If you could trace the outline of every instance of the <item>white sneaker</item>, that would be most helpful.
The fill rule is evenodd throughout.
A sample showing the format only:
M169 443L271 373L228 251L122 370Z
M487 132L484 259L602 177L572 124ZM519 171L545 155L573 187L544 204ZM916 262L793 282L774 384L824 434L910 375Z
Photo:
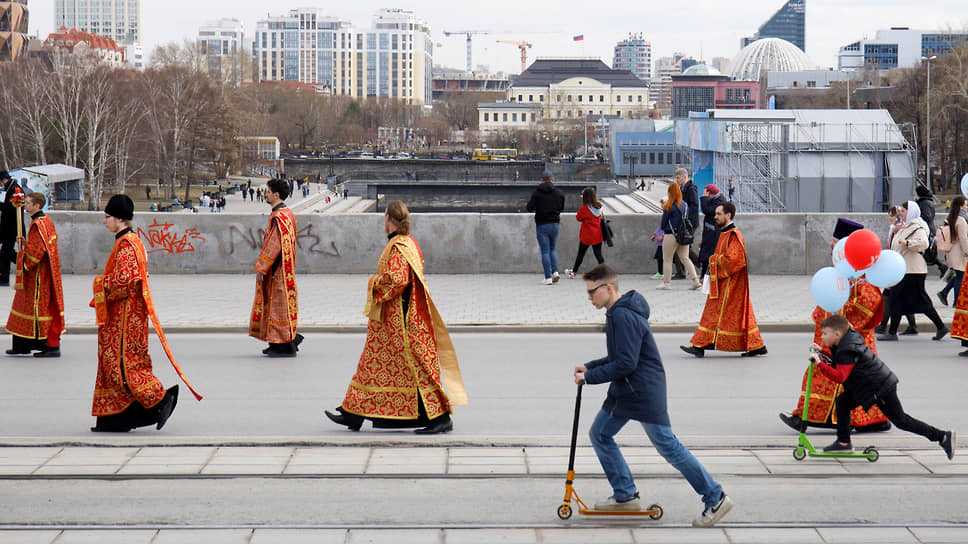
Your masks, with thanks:
M717 504L712 507L707 507L698 517L693 520L693 527L712 527L734 507L734 502L723 492Z
M662 283L655 288L658 290L670 290L672 289L670 284Z
M575 274L573 270L571 269L566 269L565 272L569 279L575 279Z
M543 285L551 285L554 283L552 279L550 278L545 278L542 282Z
M552 281L553 283L557 283L560 279L560 276L558 272L556 271L555 271L552 276Z
M697 290L701 288L702 287L702 283L700 282L695 282L690 288L690 290Z

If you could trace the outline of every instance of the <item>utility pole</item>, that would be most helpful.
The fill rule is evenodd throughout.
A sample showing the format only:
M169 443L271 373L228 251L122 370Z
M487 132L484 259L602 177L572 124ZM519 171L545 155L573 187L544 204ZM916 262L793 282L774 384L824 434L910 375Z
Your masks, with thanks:
M921 57L922 60L927 62L927 82L926 105L927 110L926 117L927 126L926 145L926 178L927 188L933 192L931 181L931 138L930 134L931 126L931 113L930 104L931 82L931 62L937 58L936 54L929 57Z

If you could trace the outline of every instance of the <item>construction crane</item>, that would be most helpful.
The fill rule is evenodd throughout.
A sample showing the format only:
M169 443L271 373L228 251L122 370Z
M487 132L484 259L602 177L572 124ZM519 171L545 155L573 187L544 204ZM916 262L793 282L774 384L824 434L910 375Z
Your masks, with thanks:
M448 37L452 35L466 35L466 66L467 72L473 72L472 53L472 35L481 35L488 34L488 31L472 30L463 30L461 31L444 31L443 34Z
M521 59L521 71L522 73L526 70L527 66L527 48L532 47L532 44L525 41L497 40L498 43L502 43L506 44L515 45L520 49Z

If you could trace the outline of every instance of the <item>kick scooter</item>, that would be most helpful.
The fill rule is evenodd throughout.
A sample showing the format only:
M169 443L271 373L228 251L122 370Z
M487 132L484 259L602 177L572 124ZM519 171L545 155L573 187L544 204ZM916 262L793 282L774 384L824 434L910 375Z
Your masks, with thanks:
M573 513L571 502L573 497L578 506L578 513L584 515L609 516L647 516L654 520L660 519L663 514L662 508L656 504L651 505L645 510L621 511L608 511L591 509L581 500L574 489L573 483L575 478L575 473L574 469L581 402L583 381L577 387L574 417L571 439L568 470L566 480L565 493L562 503L557 510L558 517L563 520L569 519Z
M876 462L880 456L875 446L869 446L861 452L831 452L817 451L812 445L806 436L807 421L810 396L812 389L812 380L815 367L814 361L811 358L809 367L805 393L804 396L804 403L800 428L798 445L793 449L793 458L801 462L808 455L812 457L845 458L865 458L870 462ZM811 353L817 353L815 350Z

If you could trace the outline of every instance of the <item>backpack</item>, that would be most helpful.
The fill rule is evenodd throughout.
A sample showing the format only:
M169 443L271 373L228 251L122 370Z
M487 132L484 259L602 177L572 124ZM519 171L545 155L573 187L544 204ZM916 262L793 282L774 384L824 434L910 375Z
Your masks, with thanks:
M952 249L953 245L951 240L950 229L949 225L943 225L937 229L935 236L937 250L946 253Z
M682 215L679 228L675 232L675 237L677 244L687 246L691 245L694 240L694 227L688 217L688 205L683 202L680 206L681 215Z

